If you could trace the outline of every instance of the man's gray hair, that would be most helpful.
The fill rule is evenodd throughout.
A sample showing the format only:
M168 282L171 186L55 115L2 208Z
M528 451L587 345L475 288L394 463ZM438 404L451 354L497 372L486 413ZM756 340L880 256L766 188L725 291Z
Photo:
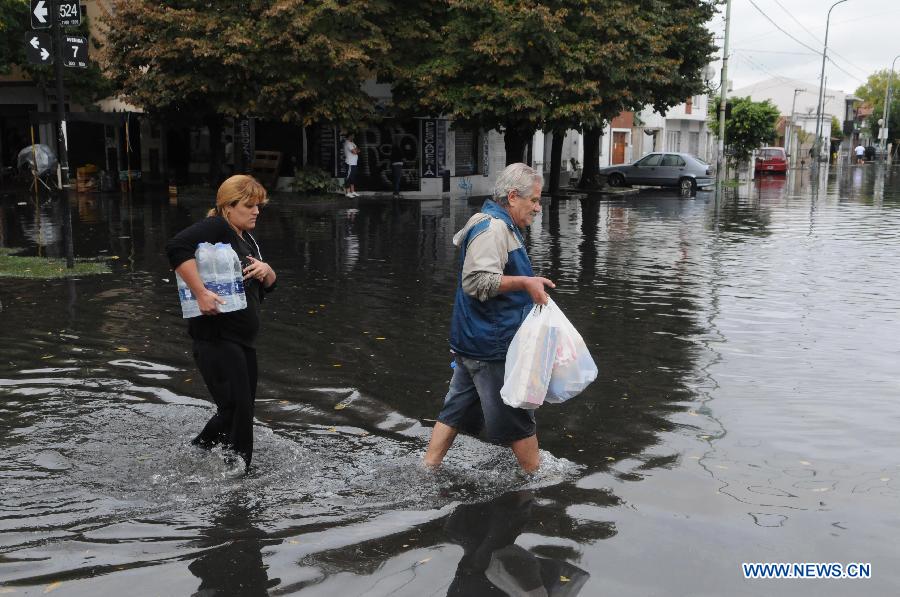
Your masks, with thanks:
M515 163L506 167L499 175L494 185L493 198L499 205L504 206L508 205L508 195L510 191L515 190L520 197L529 197L535 183L542 182L542 175L529 166L523 163Z

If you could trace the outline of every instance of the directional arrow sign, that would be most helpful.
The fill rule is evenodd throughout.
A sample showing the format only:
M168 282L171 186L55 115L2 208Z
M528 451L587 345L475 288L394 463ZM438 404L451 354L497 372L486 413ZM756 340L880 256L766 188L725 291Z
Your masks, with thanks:
M58 23L63 26L78 26L81 22L81 14L79 0L59 0L58 9Z
M31 22L32 28L37 29L49 28L51 26L50 5L50 0L30 0L31 14Z
M63 59L63 64L68 67L84 68L88 68L87 43L88 41L86 37L78 36L70 36L66 35L63 39L63 45L62 49Z
M25 34L26 54L29 62L35 64L53 64L51 36L47 33L41 32L30 32Z

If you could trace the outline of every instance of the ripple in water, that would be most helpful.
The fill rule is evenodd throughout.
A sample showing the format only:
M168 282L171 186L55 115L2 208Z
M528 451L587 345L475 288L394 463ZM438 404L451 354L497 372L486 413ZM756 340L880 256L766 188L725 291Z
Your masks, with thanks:
M435 510L460 502L487 500L512 489L541 487L562 482L578 474L579 466L542 451L542 468L531 477L521 473L510 450L460 436L439 473L421 466L427 431L410 438L387 437L356 427L307 426L275 429L257 424L253 466L248 476L233 476L221 450L203 451L188 443L210 416L212 405L151 387L113 379L0 379L0 393L6 393L0 419L16 425L0 443L3 506L0 510L0 531L7 535L4 548L27 544L31 534L63 532L86 525L103 527L136 520L154 520L164 525L205 524L225 502L254 510L260 523L273 529L297 528L326 521L330 524L367 518L381 512Z

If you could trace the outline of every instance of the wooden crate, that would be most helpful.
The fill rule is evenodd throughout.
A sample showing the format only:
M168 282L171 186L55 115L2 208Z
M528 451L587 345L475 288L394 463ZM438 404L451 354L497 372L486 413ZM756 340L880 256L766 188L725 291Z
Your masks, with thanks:
M251 174L266 187L274 187L277 181L279 173L282 156L281 152L256 150L254 154L254 158L251 167Z

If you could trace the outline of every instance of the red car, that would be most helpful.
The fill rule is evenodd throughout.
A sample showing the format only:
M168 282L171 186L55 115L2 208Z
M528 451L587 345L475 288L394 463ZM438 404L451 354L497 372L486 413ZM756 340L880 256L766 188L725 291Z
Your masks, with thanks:
M764 147L759 149L755 164L755 173L779 173L784 174L787 170L787 156L784 149L780 147Z

